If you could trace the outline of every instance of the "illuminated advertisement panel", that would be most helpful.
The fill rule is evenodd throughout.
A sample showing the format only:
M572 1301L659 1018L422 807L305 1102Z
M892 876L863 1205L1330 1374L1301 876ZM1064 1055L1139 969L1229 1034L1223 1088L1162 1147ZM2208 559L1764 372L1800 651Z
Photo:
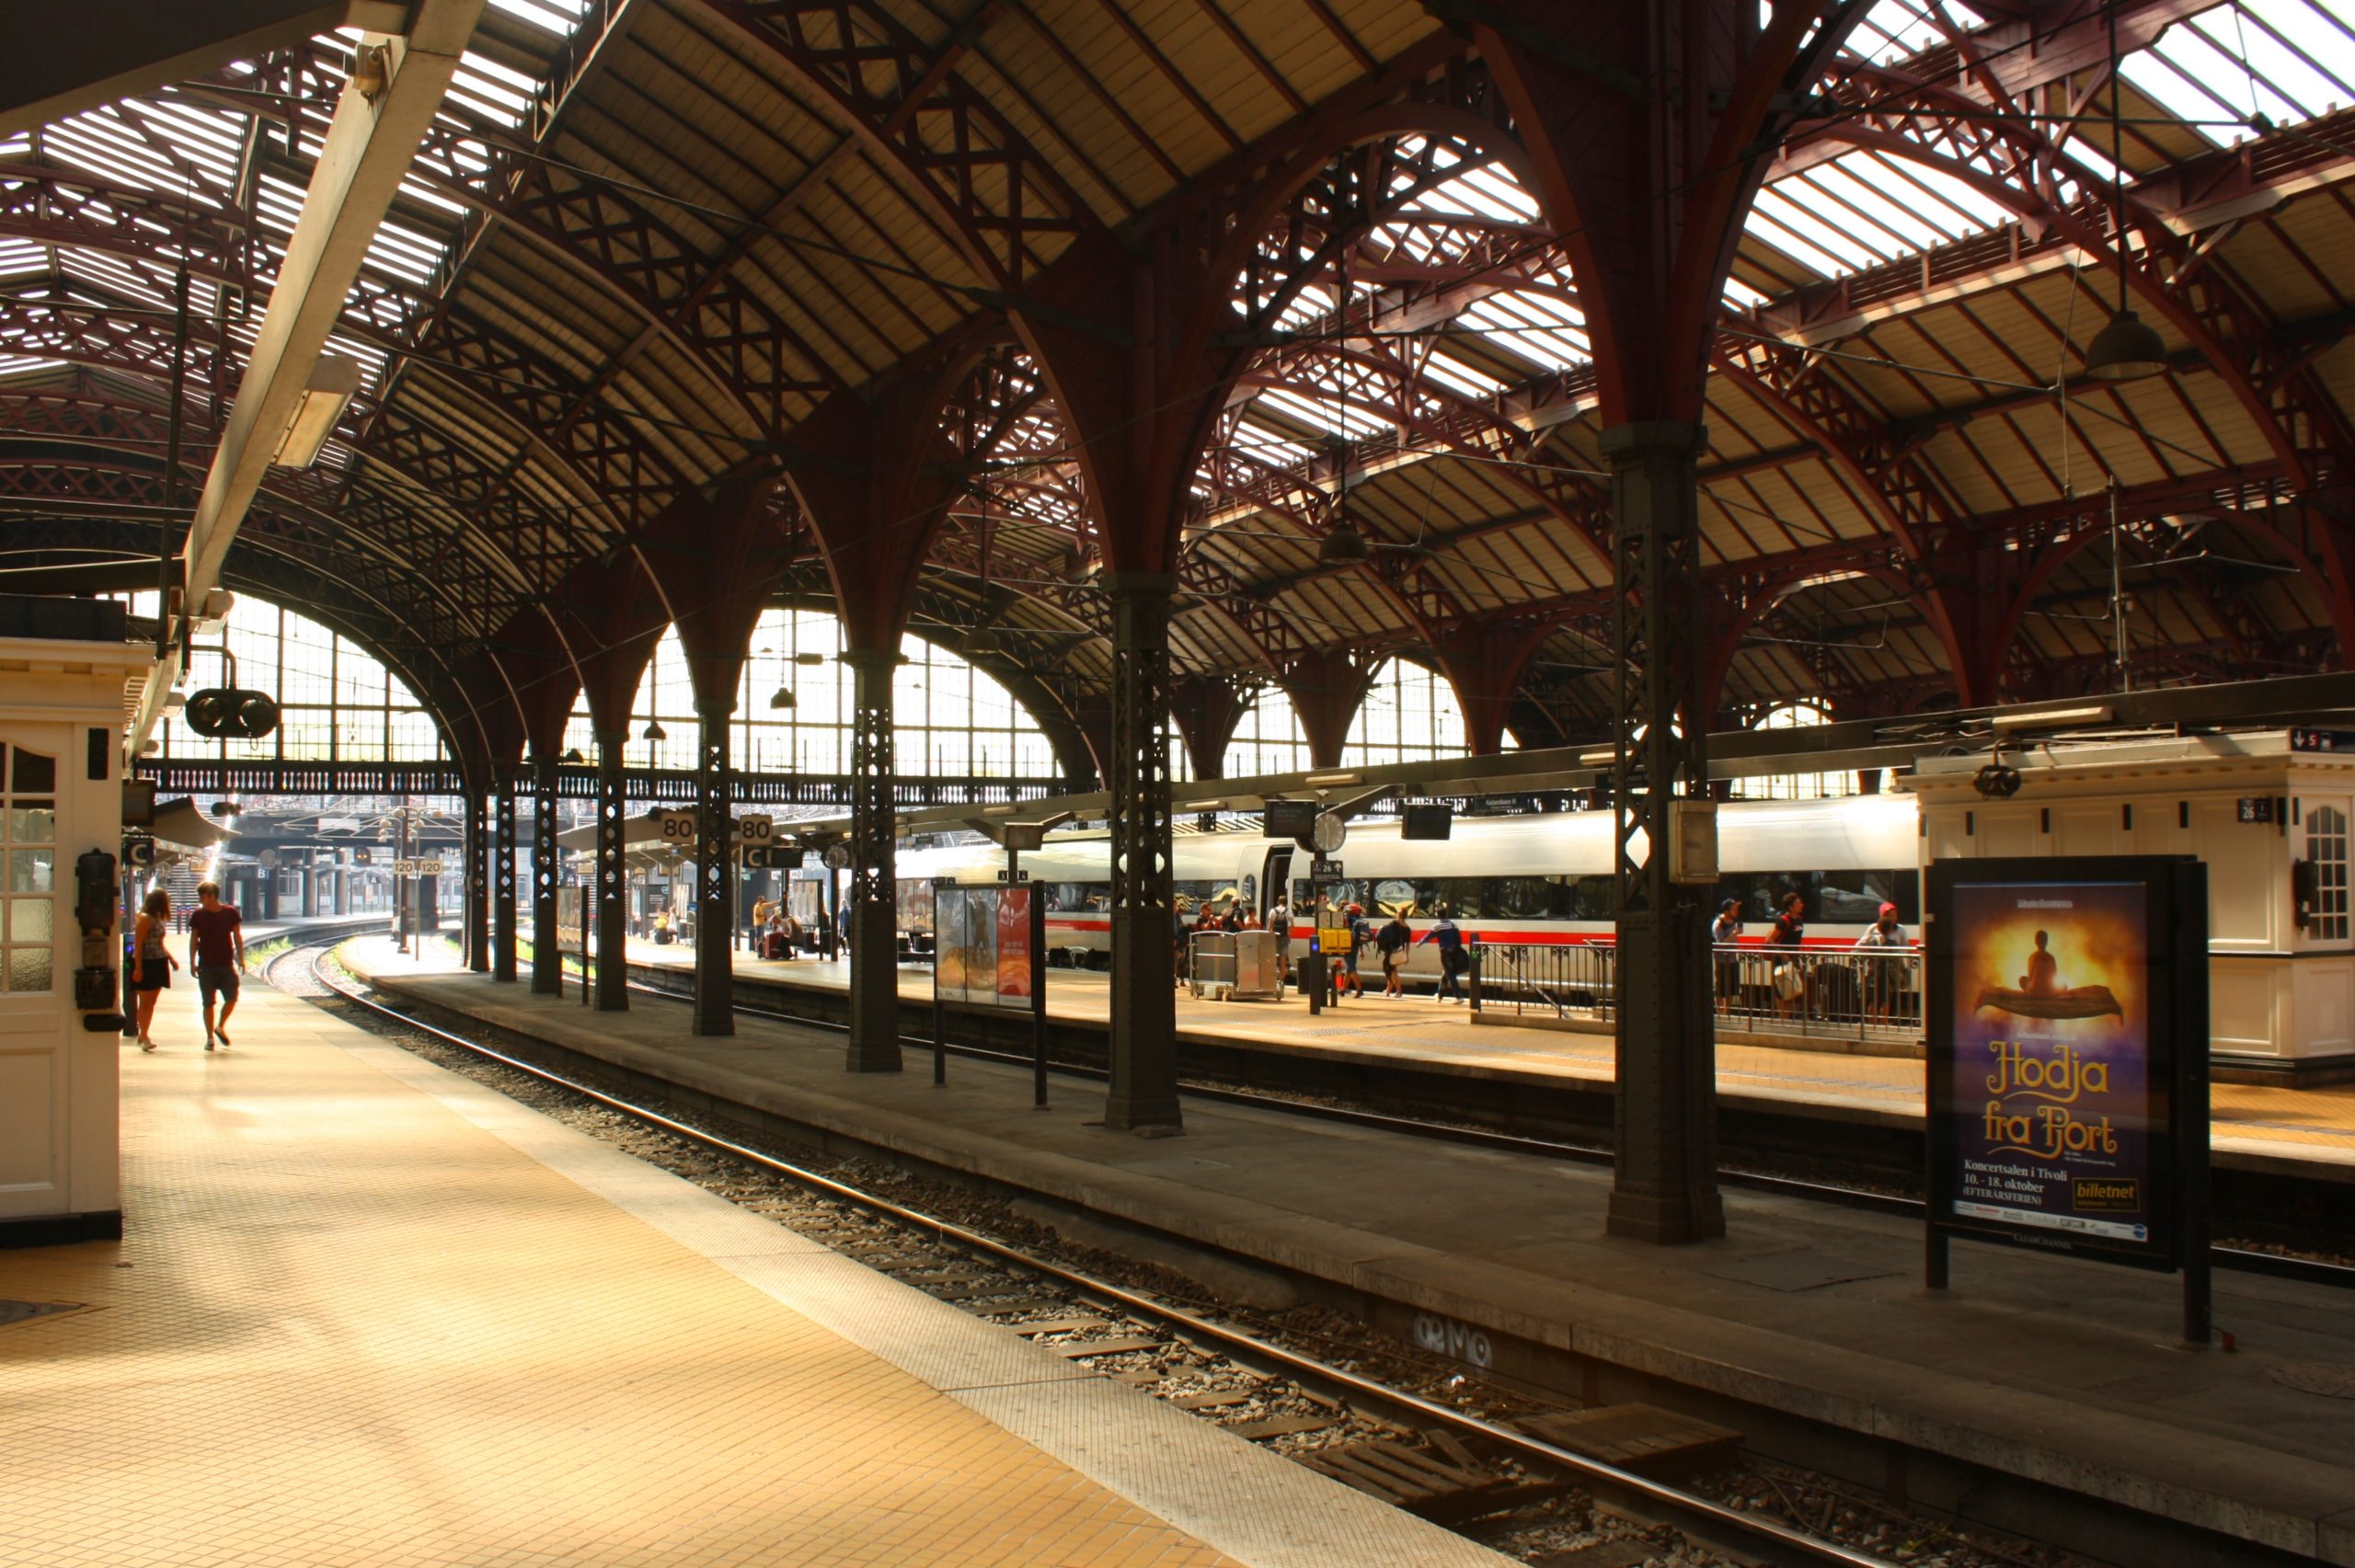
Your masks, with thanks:
M2205 868L2171 856L1947 861L1932 864L1926 948L1933 995L1928 1013L1929 1196L1933 1230L2109 1253L2154 1268L2180 1265L2186 1198L2205 1202Z
M1028 1007L1032 994L1033 945L1032 888L1025 886L1001 888L994 891L994 917L997 932L995 985L995 1000L1000 1005Z

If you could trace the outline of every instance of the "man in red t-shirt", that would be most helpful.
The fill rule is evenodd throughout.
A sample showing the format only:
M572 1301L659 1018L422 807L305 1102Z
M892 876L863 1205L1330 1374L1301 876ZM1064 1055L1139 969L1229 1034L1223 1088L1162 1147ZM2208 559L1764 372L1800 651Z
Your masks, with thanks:
M219 884L208 880L198 885L200 908L190 916L190 964L199 984L206 1032L206 1050L231 1046L224 1027L237 1002L245 954L239 910L220 901ZM215 1019L216 998L219 1002L219 1017Z

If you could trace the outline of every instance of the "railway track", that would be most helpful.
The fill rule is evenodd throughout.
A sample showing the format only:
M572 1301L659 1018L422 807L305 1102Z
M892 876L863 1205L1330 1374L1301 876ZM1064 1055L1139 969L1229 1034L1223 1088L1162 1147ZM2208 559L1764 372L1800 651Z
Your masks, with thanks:
M1678 1541L1738 1563L1887 1567L1890 1560L1808 1529L1792 1528L1563 1445L1603 1415L1522 1396L1512 1416L1476 1415L1281 1344L1166 1294L1131 1288L583 1082L386 1005L332 979L322 967L331 941L293 948L273 959L268 978L281 984L291 965L310 983L287 989L321 991L392 1029L413 1033L794 1189L794 1202L753 1205L832 1246L1072 1359L1222 1424L1348 1483L1441 1523L1457 1524L1531 1508L1541 1520L1586 1508L1596 1541L1623 1543L1613 1560L1704 1562ZM2052 1562L2056 1558L1961 1546L1955 1563ZM1752 1492L1782 1492L1785 1484L1766 1475ZM1848 1517L1872 1510L1870 1500L1849 1499ZM1517 1395L1488 1390L1488 1403L1513 1402ZM1728 1450L1738 1435L1713 1428Z
M1422 1139L1608 1167L1615 1158L1608 1147L1524 1135L1189 1080L1180 1082L1181 1095L1209 1103L1245 1106ZM1733 1166L1721 1166L1718 1176L1723 1185L1916 1219L1923 1218L1925 1206L1920 1198L1883 1190L1813 1180ZM2355 1290L2355 1266L2220 1243L2210 1250L2213 1267ZM834 1034L847 1034L844 1024L738 1001L734 1010L744 1015ZM950 1056L1029 1069L1028 1056L970 1044L947 1043L941 1047ZM1104 1082L1105 1070L1081 1064L1050 1062L1050 1072L1080 1082ZM632 979L630 990L673 1002L681 1000L679 993ZM902 1034L902 1046L928 1052L936 1047L932 1037Z

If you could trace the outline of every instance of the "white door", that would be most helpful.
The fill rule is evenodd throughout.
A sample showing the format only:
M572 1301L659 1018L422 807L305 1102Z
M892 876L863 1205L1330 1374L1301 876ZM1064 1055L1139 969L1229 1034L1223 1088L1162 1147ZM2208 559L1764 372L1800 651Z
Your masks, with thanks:
M67 1212L71 1047L79 1015L71 1007L71 962L78 949L78 933L69 933L63 873L57 837L57 799L69 726L26 724L0 731L0 1219Z

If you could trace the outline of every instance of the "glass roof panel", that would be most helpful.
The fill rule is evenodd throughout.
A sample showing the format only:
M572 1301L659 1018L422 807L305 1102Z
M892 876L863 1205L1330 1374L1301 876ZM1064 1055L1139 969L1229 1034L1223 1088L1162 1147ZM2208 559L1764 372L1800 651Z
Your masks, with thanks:
M1465 308L1456 319L1455 326L1487 339L1489 346L1544 369L1570 369L1591 361L1591 342L1583 327L1583 314L1569 301L1551 294L1517 291L1488 295Z
M2247 0L2247 4L2219 6L2166 29L2151 48L2128 55L2120 71L2129 83L2174 115L2194 123L2190 129L2219 147L2248 133L2245 123L2254 109L2278 123L2297 124L2324 113L2331 106L2355 102L2355 0Z
M1862 57L1879 60L1913 53L1946 38L1946 27L1934 19L1927 0L1879 0L1849 35L1848 49ZM1983 26L1983 18L1966 6L1947 3L1940 8L1955 26L1967 29Z

